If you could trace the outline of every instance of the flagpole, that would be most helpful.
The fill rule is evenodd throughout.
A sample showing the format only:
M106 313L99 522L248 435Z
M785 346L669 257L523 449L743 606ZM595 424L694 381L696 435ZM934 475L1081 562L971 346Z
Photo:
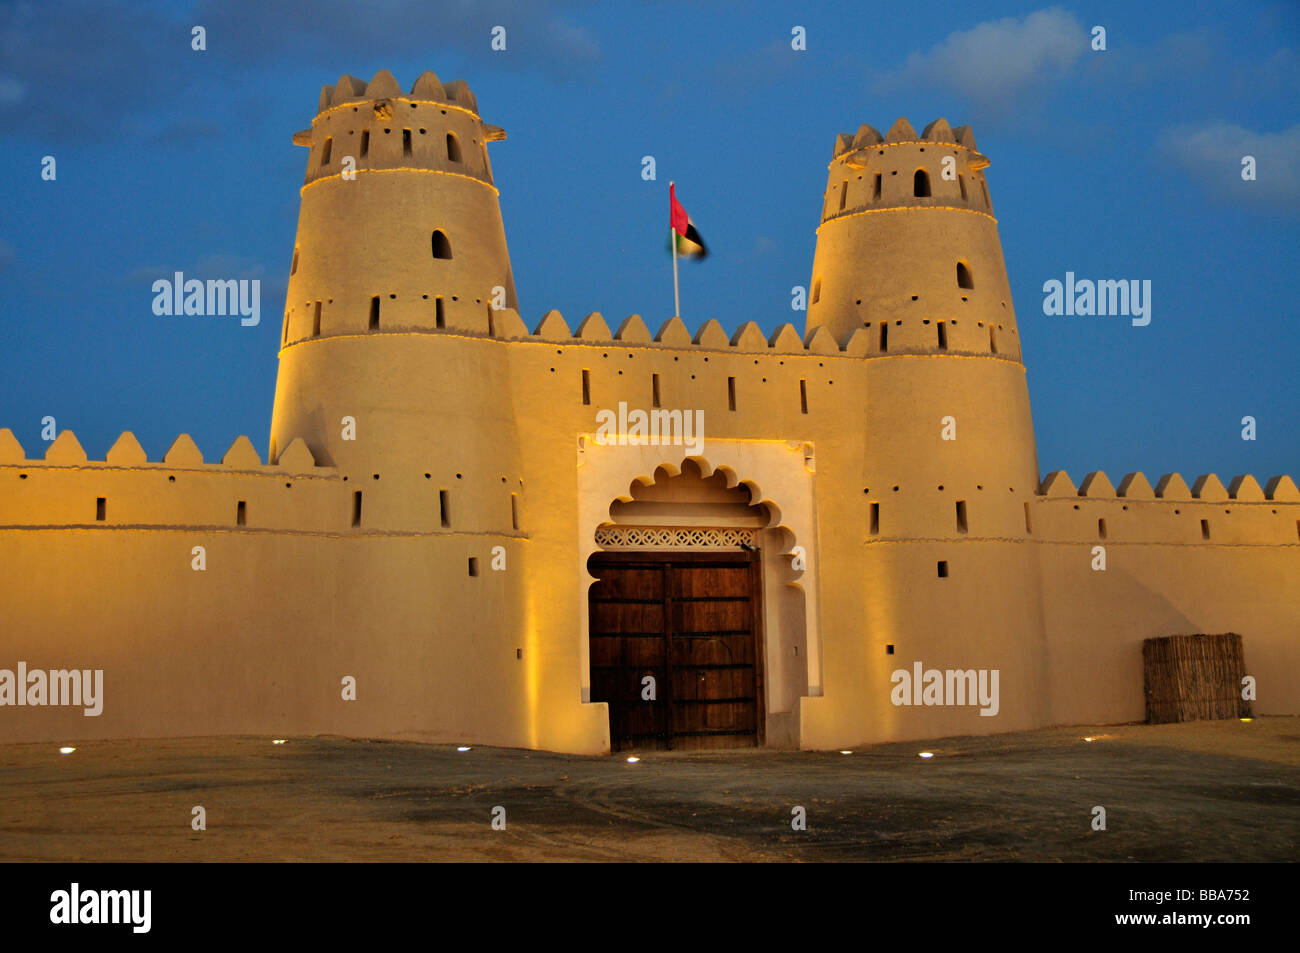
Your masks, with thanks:
M672 223L671 208L670 210L670 238L672 250L674 287L675 315L680 319L680 305L678 272L677 235L676 230ZM675 184L670 180L670 191Z

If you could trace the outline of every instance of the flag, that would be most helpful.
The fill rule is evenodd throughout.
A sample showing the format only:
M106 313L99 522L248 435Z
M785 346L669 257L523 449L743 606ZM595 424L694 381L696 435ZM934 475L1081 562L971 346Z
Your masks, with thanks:
M675 186L670 183L670 242L676 241L676 250L678 256L702 259L707 256L707 249L692 221L675 197Z

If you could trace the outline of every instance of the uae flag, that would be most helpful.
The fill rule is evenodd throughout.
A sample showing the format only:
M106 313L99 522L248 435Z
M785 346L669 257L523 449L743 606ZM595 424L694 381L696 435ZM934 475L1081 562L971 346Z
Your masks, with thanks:
M675 185L670 183L670 242L676 241L676 254L680 257L692 257L703 260L707 255L707 248L690 218L675 197ZM668 249L672 250L671 243Z

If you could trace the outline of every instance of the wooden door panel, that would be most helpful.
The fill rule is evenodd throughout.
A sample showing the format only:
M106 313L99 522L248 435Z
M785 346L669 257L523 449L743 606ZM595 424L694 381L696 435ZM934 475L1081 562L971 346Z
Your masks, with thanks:
M593 558L591 572L598 579L589 594L591 699L609 703L611 743L615 749L664 747L686 749L758 745L761 734L762 686L757 632L759 595L756 554L606 554ZM652 701L641 698L644 675L656 677L657 698Z

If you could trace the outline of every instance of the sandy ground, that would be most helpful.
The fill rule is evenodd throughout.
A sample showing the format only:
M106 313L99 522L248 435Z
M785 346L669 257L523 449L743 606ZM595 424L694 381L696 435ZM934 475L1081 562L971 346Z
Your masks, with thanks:
M327 738L292 738L280 746L260 737L88 742L64 757L53 744L0 746L0 861L557 861L634 860L747 861L780 860L1293 861L1300 857L1300 718L1262 718L1254 721L1074 728L874 747L848 754L753 750L704 753L648 753L640 763L478 747L461 754L454 747ZM1106 808L1107 831L1090 829L1095 805ZM194 805L206 808L207 831L190 827ZM791 829L794 806L807 809L807 831ZM506 808L506 830L491 829L495 806Z

